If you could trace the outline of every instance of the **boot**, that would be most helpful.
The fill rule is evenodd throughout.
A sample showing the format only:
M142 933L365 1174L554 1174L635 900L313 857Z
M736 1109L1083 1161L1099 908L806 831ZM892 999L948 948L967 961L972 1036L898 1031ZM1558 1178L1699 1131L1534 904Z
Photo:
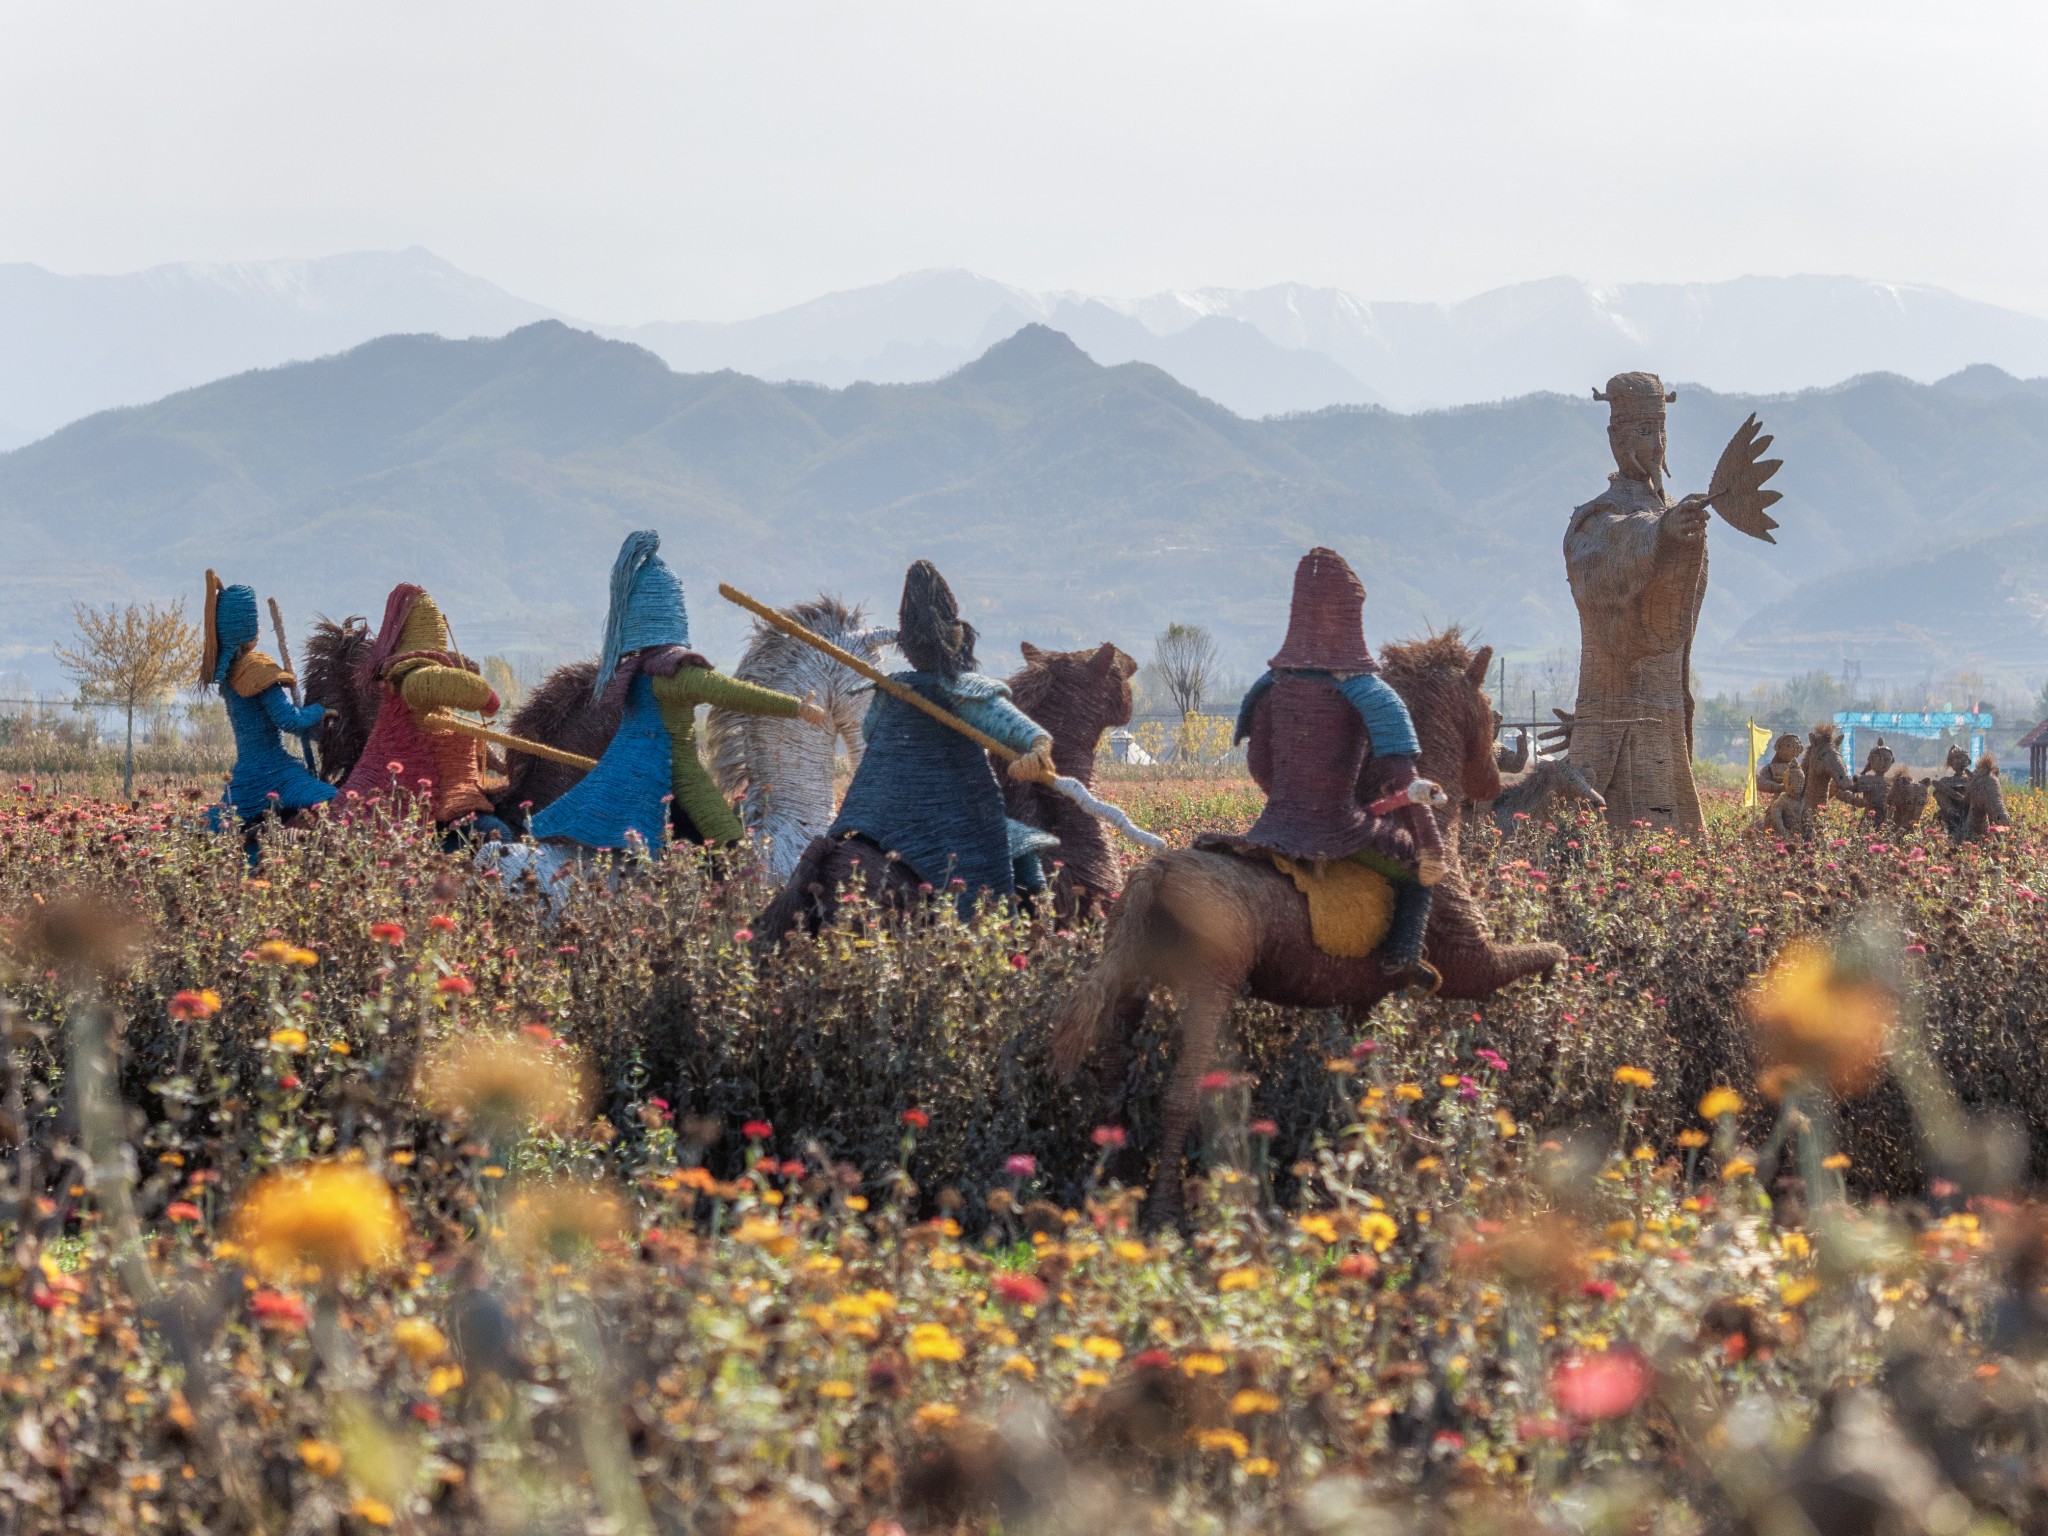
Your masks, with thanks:
M1441 975L1423 957L1423 947L1433 896L1431 888L1414 881L1396 882L1394 910L1388 933L1380 948L1382 973L1406 988L1418 988L1432 995L1441 984Z

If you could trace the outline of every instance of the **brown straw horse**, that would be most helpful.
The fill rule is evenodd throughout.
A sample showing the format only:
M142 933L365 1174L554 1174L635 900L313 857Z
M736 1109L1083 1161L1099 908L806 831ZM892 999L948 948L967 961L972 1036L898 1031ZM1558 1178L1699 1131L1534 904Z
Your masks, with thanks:
M1129 723L1134 706L1131 680L1138 668L1134 659L1107 641L1092 651L1049 652L1027 643L1021 647L1026 666L1009 679L1016 705L1053 736L1055 771L1091 787L1103 732ZM1011 780L998 763L1009 817L1057 836L1061 847L1047 858L1055 914L1063 920L1082 920L1121 888L1121 869L1103 823L1045 785Z
M1072 1074L1114 1024L1135 1024L1155 985L1171 989L1179 1004L1179 1050L1165 1097L1161 1142L1147 1213L1152 1222L1178 1219L1183 1201L1181 1170L1185 1141L1197 1113L1198 1084L1213 1065L1223 1024L1240 993L1287 1006L1370 1008L1397 987L1375 956L1342 960L1318 950L1311 937L1306 901L1287 876L1260 860L1191 848L1158 855L1131 876L1113 910L1103 955L1067 998L1054 1024L1052 1051L1056 1071ZM1442 995L1470 1000L1557 966L1567 955L1556 943L1498 943L1464 882L1457 860L1461 800L1491 802L1501 795L1491 709L1483 689L1491 648L1472 654L1455 630L1415 644L1385 649L1383 674L1410 707L1421 747L1418 770L1447 789L1452 807L1438 813L1451 868L1435 893L1425 953L1443 977Z

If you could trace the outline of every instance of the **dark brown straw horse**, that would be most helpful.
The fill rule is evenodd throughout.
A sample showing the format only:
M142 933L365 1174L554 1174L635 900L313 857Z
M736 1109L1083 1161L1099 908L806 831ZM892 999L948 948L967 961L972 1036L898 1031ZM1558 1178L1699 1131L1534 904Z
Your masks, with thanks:
M1105 732L1130 722L1134 700L1130 681L1138 669L1135 660L1107 641L1093 651L1047 652L1027 642L1020 648L1026 665L1009 679L1016 705L1053 736L1055 771L1092 788L1099 744ZM1083 920L1121 888L1121 869L1106 825L1045 785L1011 780L998 763L1009 817L1049 832L1060 840L1060 848L1046 857L1058 867L1048 870L1055 914L1063 920Z
M1053 1062L1062 1074L1073 1073L1113 1027L1140 1019L1153 986L1169 988L1179 1004L1178 1052L1165 1096L1161 1142L1146 1216L1155 1222L1179 1218L1183 1200L1181 1169L1186 1138L1197 1114L1198 1084L1214 1064L1221 1030L1239 994L1287 1006L1369 1008L1397 987L1375 956L1342 960L1318 950L1311 936L1306 898L1267 861L1193 848L1159 854L1132 875L1112 912L1103 955L1067 998L1053 1026ZM1415 644L1385 649L1383 675L1409 705L1421 747L1418 772L1446 787L1451 806L1437 813L1451 870L1436 890L1424 952L1443 977L1443 996L1477 999L1518 980L1548 971L1567 957L1556 943L1498 943L1465 884L1457 860L1461 801L1492 802L1501 794L1490 705L1483 688L1492 649L1471 652L1455 630Z

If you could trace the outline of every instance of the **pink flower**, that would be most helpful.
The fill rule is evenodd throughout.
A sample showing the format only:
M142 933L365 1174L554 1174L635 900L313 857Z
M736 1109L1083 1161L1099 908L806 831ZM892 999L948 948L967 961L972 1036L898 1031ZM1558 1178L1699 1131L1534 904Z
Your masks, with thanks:
M1567 1416L1581 1420L1611 1419L1631 1412L1647 1395L1652 1381L1648 1364L1638 1352L1626 1345L1593 1354L1571 1354L1554 1366L1549 1380L1552 1398Z
M747 944L752 942L755 936L752 928L742 927L734 932L734 942L741 944Z
M1029 957L1022 953L1014 953L1009 958L1009 964L1013 969L1021 972L1029 968Z
M1127 1141L1127 1133L1122 1127L1103 1125L1095 1128L1091 1134L1092 1143L1100 1148L1110 1149L1124 1146Z
M1035 1175L1037 1168L1035 1157L1022 1153L1009 1156L1006 1160L1004 1166L1006 1174L1014 1178L1025 1179Z
M1247 1128L1251 1135L1269 1139L1277 1135L1277 1126L1275 1122L1269 1119L1260 1119L1250 1123Z
M1225 1071L1213 1071L1200 1078L1198 1086L1202 1093L1215 1093L1228 1091L1238 1085L1239 1079L1236 1075Z
M992 1287L999 1300L1012 1305L1040 1305L1048 1298L1049 1290L1045 1283L1033 1275L1016 1272L998 1274Z

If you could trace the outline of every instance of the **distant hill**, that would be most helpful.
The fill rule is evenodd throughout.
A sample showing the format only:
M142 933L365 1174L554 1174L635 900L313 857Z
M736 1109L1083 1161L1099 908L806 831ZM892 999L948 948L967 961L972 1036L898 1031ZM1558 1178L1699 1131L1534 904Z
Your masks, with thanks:
M1209 624L1238 670L1256 668L1280 635L1292 563L1312 541L1343 548L1366 578L1376 638L1459 621L1526 656L1577 638L1559 547L1568 512L1605 484L1604 406L1560 393L1409 416L1364 406L1257 422L1243 420L1148 364L1099 365L1062 333L1031 324L936 383L776 386L736 372L677 374L649 351L544 321L491 341L392 336L316 362L250 373L84 421L0 459L0 665L49 674L48 645L68 628L68 603L191 593L207 564L278 595L299 628L316 613L376 612L392 583L418 579L443 599L465 648L555 658L594 648L609 563L625 530L657 526L690 591L700 645L730 658L744 628L712 588L725 579L781 602L824 588L887 609L909 559L926 555L948 572L999 659L1024 639L1059 646L1112 638L1137 651L1173 619ZM1982 368L1932 386L1881 375L1791 396L1757 399L1680 386L1672 417L1674 487L1702 488L1721 445L1747 412L1759 410L1784 456L1781 544L1767 547L1714 525L1714 579L1698 661L1712 682L1776 676L1866 653L1867 676L1972 666L2035 686L2048 666L2048 616L2032 605L2048 519L2048 390Z
M1981 363L2024 378L2048 373L2048 321L1934 289L1841 276L1748 277L1720 283L1599 285L1561 277L1519 284L1448 304L1370 301L1339 290L1301 285L1177 290L1134 299L1024 289L959 270L927 270L743 320L600 325L553 313L417 249L304 260L169 266L121 276L61 276L30 265L0 265L0 451L102 409L141 402L244 370L323 357L389 333L488 338L549 317L649 348L681 373L738 371L766 380L845 385L936 381L1031 322L1050 325L1102 364L1147 362L1241 416L1257 417L1368 402L1408 410L1499 400L1544 390L1578 395L1618 370L1640 366L1725 391L1785 392L1881 371L1929 382Z

